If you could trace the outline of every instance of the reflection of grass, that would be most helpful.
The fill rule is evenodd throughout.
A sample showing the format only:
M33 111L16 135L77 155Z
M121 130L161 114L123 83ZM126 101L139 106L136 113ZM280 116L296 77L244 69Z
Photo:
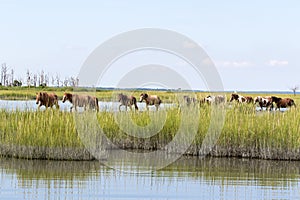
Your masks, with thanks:
M276 161L252 159L228 158L212 158L196 159L187 157L183 157L169 166L157 172L161 176L172 176L204 177L206 180L216 182L215 184L225 186L235 184L249 184L250 181L257 186L272 186L276 187L279 186L286 187L297 186L298 182L297 182L299 175L299 166L298 161Z
M183 157L163 169L153 172L152 177L170 177L170 181L182 180L181 177L190 179L210 181L215 184L224 187L234 184L249 184L250 181L257 186L292 187L296 187L298 183L299 171L299 166L298 162L284 161L271 161L252 159L220 158L210 158L200 159L187 157ZM37 181L43 181L43 184L46 184L46 188L50 188L50 185L54 179L57 184L62 184L62 180L67 188L76 182L80 181L84 181L99 180L105 177L102 181L106 180L110 181L110 178L115 178L116 174L114 170L104 166L98 162L84 161L66 161L26 160L10 159L0 158L0 167L3 173L16 175L21 187L27 187L35 185ZM120 157L117 152L112 152L119 162L117 164L121 164L125 168L130 168L139 171L140 160L135 160L131 157ZM124 178L138 175L135 174L125 173L121 175ZM117 176L121 176L118 172Z
M94 176L99 176L99 171L100 169L104 171L108 170L107 168L102 166L99 162L87 161L59 161L37 160L26 160L10 159L0 158L0 167L3 171L2 174L16 174L16 178L18 179L19 187L32 187L39 184L44 185L45 188L49 188L53 187L53 184L63 184L64 187L69 188L73 188L75 182L82 181L87 181L91 179L91 174ZM39 183L36 181L43 181ZM55 180L55 183L52 181Z

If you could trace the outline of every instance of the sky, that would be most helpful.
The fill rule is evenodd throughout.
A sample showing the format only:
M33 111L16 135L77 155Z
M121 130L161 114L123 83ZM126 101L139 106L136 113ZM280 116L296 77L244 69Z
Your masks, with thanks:
M225 90L234 91L289 91L292 86L300 85L300 63L299 59L300 47L300 1L294 1L198 1L173 1L169 0L163 1L118 0L106 1L34 1L0 0L0 22L1 26L0 39L0 63L6 63L9 69L14 69L16 77L24 79L27 70L33 73L39 73L42 69L51 76L59 75L61 78L78 75L83 64L89 56L97 47L116 35L129 31L142 28L155 28L171 30L177 32L190 38L202 47L215 65L220 76ZM116 86L128 68L124 67L122 73L117 69L124 65L131 66L152 64L151 58L160 57L160 62L170 59L165 53L143 51L119 60L119 65L115 62L115 67L107 71L107 75L98 84L103 87ZM180 65L175 58L166 65L178 64L176 71L185 71L186 64ZM196 80L191 82L193 88L206 90L205 84L197 84ZM187 72L184 78L189 80L197 79L191 72Z

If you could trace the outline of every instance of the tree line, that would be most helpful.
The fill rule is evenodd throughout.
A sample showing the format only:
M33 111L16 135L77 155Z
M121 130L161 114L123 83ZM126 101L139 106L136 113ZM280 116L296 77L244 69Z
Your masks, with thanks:
M54 75L50 75L43 70L40 70L42 71L36 73L32 72L28 69L27 68L26 74L24 79L20 77L16 78L14 75L14 69L7 66L4 62L1 66L1 72L0 85L3 86L7 86L20 87L26 85L29 87L37 87L41 86L44 87L48 86L65 87L78 87L79 83L79 79L76 77L71 76L69 77L62 78L57 73L54 77Z

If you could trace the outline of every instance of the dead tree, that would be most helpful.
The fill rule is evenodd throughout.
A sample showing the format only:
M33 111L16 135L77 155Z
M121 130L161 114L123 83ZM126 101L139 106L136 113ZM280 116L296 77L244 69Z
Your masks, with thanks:
M299 88L299 86L295 86L290 88L293 92L294 96L296 96L296 92Z

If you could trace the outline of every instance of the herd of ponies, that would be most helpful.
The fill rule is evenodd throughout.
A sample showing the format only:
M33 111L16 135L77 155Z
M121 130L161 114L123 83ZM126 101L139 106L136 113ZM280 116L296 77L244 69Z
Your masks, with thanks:
M296 107L295 101L291 98L282 98L274 96L258 96L254 98L250 96L243 96L236 93L232 93L229 102L235 101L242 104L248 104L259 105L260 109L270 110L284 108L292 107L292 106ZM62 102L64 103L68 100L72 105L70 111L74 108L76 112L78 107L82 107L86 110L94 110L99 111L99 107L98 98L94 96L86 95L73 94L65 92L62 98ZM199 100L193 97L185 96L184 95L183 100L184 104L188 106L200 104L200 105L207 104L223 104L227 102L226 96L222 95L209 95L204 98ZM38 109L42 106L46 106L46 109L50 107L51 109L54 105L59 110L59 103L58 105L59 98L55 93L39 92L36 95L36 104L38 104ZM132 96L128 96L121 93L117 95L117 101L120 102L119 111L121 111L121 106L125 106L126 112L128 107L132 110L133 106L135 110L138 110L137 101L136 97ZM140 96L139 102L146 102L146 109L149 110L149 106L155 106L156 110L157 111L162 101L160 97L156 95L149 95L146 93L142 93Z

